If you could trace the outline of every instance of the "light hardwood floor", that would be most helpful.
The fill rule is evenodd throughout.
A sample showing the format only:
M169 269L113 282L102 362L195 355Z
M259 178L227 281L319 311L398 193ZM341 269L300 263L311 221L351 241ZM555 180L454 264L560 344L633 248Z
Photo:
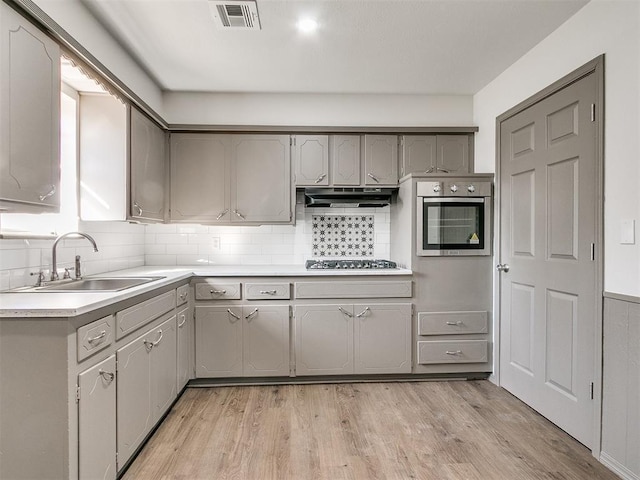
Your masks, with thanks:
M592 457L590 451L511 395L487 381L454 381L446 382L373 383L199 388L188 388L124 476L124 480L167 479L202 480L235 479L328 479L438 479L576 479L617 479L614 475Z

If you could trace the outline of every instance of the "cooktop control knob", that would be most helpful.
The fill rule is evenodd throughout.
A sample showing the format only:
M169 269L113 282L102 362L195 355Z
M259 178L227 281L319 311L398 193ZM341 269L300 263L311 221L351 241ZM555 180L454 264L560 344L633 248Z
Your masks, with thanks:
M437 184L433 186L433 191L436 192L436 193L441 191L441 186L438 184Z
M454 184L450 186L450 191L454 193L458 191L458 186Z
M467 186L467 190L470 194L471 193L475 192L476 189L474 185L469 185Z

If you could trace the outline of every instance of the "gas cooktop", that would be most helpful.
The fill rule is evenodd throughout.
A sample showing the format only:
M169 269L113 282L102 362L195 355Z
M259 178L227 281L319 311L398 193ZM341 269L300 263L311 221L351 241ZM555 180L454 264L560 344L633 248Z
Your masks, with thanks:
M316 269L392 269L397 268L397 264L394 262L386 260L373 259L371 260L307 260L305 265L307 270Z

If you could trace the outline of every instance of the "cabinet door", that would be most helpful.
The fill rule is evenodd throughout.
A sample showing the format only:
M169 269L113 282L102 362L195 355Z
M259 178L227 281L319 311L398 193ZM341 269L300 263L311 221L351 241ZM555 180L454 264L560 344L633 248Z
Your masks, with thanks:
M0 76L0 204L9 211L37 213L58 211L60 199L59 192L60 170L60 50L56 43L3 2L1 7Z
M231 222L289 222L291 218L291 176L289 135L235 135L232 140L231 197Z
M354 305L355 321L355 374L363 374L411 373L411 304L361 304Z
M437 159L436 166L438 171L442 173L470 173L471 171L469 148L470 137L467 135L437 135Z
M79 374L78 379L78 384L80 391L80 399L78 405L78 421L79 479L115 479L117 471L116 464L116 359L115 354L111 356L89 369Z
M197 306L196 310L196 377L200 378L215 377L238 377L242 375L242 308L233 306Z
M161 128L135 108L131 106L130 113L130 189L130 198L129 213L131 218L135 219L156 221L160 222L164 220L165 212L165 196L166 158L165 154L166 134Z
M170 216L172 222L195 223L230 223L229 200L229 191L228 186L230 165L229 161L230 143L230 136L219 134L171 134L170 139L171 163L171 203Z
M293 160L295 167L295 182L296 186L325 186L329 184L329 139L328 135L297 135L293 137Z
M289 344L289 306L276 306L261 305L257 306L243 306L243 315L245 323L243 327L243 363L245 376L289 376L290 351Z
M192 368L191 365L191 353L193 341L193 320L190 307L187 307L178 312L177 317L178 336L177 347L177 388L180 392L191 377Z
M398 137L395 135L364 135L365 160L364 183L366 185L397 185L398 181Z
M157 422L168 409L177 396L177 333L176 316L173 316L156 328L150 331L148 336L153 343L151 354L151 371L152 405L153 425Z
M338 186L359 186L361 181L360 168L361 161L360 156L360 135L334 135L330 137L331 166L332 174L332 184Z
M118 363L117 386L117 433L118 469L122 468L149 432L153 425L152 404L151 365L151 349L148 345L154 339L143 335L115 352Z
M413 173L417 173L422 174L435 172L436 162L436 135L407 135L403 137L402 146L402 170L401 175L407 175Z
M295 343L296 375L329 375L350 374L354 373L353 338L353 305L300 305L295 307Z

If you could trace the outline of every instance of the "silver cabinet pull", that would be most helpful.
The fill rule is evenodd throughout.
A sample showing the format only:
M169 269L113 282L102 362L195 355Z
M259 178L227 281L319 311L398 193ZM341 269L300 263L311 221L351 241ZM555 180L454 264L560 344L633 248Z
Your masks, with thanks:
M210 290L210 293L213 294L226 294L226 290Z
M376 183L380 183L380 181L377 177L370 173L367 173L367 176L374 180Z
M228 211L230 210L226 209L225 210L218 215L217 214L216 220L219 220L228 213Z
M240 319L240 316L239 316L229 309L227 309L227 312L233 317L238 320Z
M509 270L510 268L508 264L498 264L496 267L496 269L500 272L505 272L505 273L509 272Z
M112 372L108 372L101 369L100 369L98 373L109 383L113 381L115 377L115 374Z
M252 317L257 313L258 313L258 308L255 308L252 312L245 316L245 319L249 320Z
M143 210L141 206L136 202L135 201L133 205L137 210L137 216L142 216L143 212Z
M351 318L353 317L353 314L347 311L341 307L338 307L339 311Z
M55 185L51 185L51 188L49 192L43 195L40 195L39 197L40 201L43 201L52 196L56 193L57 189Z
M185 300L188 298L188 293L183 293L179 295L180 300L184 301Z
M370 309L369 307L366 307L363 311L356 315L357 318L360 318L364 316Z
M438 167L436 167L436 171L449 174L450 172L449 170Z
M149 352L153 347L154 347L158 346L162 340L163 336L163 331L159 329L158 334L159 332L159 338L154 342L147 341L146 339L142 341Z
M426 174L433 173L433 172L435 168L436 167L431 166L433 167L431 167L424 172Z
M160 330L157 332L159 333L159 337L157 341L153 342L152 344L154 347L159 345L162 340L163 336L163 332L164 331Z
M321 173L317 178L314 183L320 183L326 176L326 174L325 173Z
M452 322L447 320L446 325L456 326L458 325L462 325L464 323L461 321Z
M87 340L88 343L93 343L98 341L99 340L103 339L106 335L107 334L106 330L102 330L97 336L89 338Z
M236 210L233 210L233 213L239 218L243 220L245 220L245 218L241 213Z
M185 325L186 321L186 315L181 315L182 320L183 321L178 324L178 328L181 328Z
M258 293L265 295L276 295L277 293L277 291L275 290L262 290Z
M463 352L461 350L457 350L455 351L446 351L445 353L448 355L459 355Z

